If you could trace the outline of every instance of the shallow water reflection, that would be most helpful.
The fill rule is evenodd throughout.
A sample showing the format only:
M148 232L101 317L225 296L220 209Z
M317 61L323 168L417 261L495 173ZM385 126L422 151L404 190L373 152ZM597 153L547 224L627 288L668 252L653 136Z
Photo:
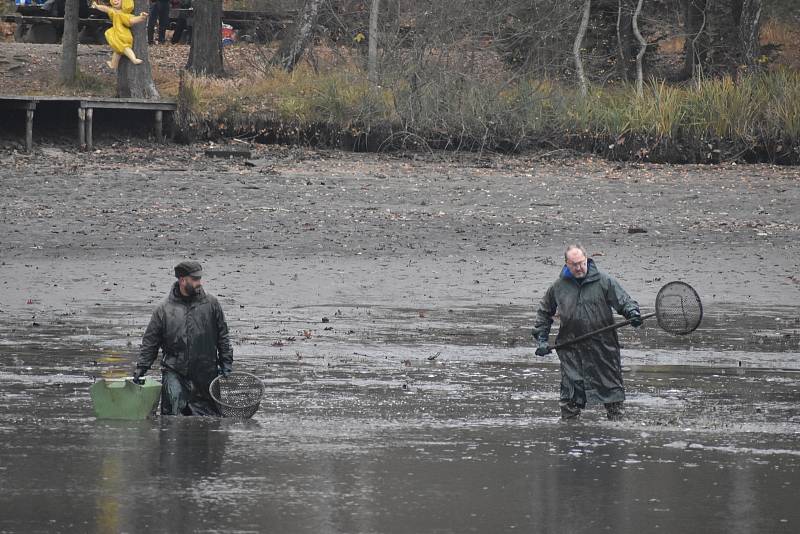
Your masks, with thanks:
M658 346L626 350L627 419L620 423L606 422L602 408L591 407L577 423L562 424L556 416L559 371L555 360L531 358L527 348L484 345L434 345L381 342L356 344L342 339L304 346L302 352L254 343L237 346L237 365L263 378L268 390L260 410L251 421L167 417L138 422L99 421L93 418L88 390L94 378L130 368L129 354L108 348L108 340L119 339L118 322L106 328L96 324L49 326L31 336L5 325L10 342L0 346L0 511L0 532L514 532L655 532L797 532L800 520L795 488L800 484L800 413L800 379L795 352L720 351L712 347L686 354ZM93 341L64 333L88 330Z
M793 406L799 385L794 374L743 377L711 374L669 375L669 389L658 386L665 373L642 370L629 374L629 419L621 424L605 422L598 409L587 410L581 423L562 424L555 417L554 367L533 368L499 362L426 371L404 390L397 377L380 372L357 379L345 379L343 371L319 372L315 379L277 381L255 419L246 422L193 418L161 418L140 422L97 421L90 414L85 381L64 376L59 383L34 384L23 377L14 382L5 374L0 429L4 443L0 530L35 532L225 531L230 532L406 532L597 531L692 531L699 525L709 525L712 532L794 532L799 521L794 488L800 482L797 416Z

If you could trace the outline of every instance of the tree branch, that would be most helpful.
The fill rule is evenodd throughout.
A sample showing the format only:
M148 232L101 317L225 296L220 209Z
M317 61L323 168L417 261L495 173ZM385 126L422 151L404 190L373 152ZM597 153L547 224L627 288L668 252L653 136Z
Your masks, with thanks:
M647 48L647 44L640 32L638 25L638 18L641 12L643 0L639 0L632 19L632 26L634 34L640 45L640 49L636 57L636 90L639 97L643 96L643 77L642 60Z
M577 76L581 95L584 97L588 95L588 86L580 53L581 47L588 25L591 7L591 0L585 0L583 8L583 13L579 29L573 44L573 54L575 62Z

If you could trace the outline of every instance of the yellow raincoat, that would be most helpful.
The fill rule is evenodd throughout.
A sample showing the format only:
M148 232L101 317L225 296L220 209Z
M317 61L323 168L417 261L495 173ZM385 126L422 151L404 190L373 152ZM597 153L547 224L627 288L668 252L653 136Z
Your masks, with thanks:
M108 43L116 53L122 54L126 48L132 48L133 44L133 36L130 28L131 24L130 21L134 7L134 0L122 0L121 10L111 9L107 14L112 23L112 27L107 30L104 35Z

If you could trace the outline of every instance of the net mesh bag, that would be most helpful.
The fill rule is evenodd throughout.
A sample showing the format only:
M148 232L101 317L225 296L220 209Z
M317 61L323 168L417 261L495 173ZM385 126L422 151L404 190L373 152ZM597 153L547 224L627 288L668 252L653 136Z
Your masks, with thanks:
M656 317L659 325L663 330L675 334L687 334L695 330L700 324L703 314L702 304L698 295L692 287L682 282L670 282L661 288L656 298Z
M258 377L249 373L241 372L233 372L226 375L221 375L214 379L210 385L210 395L217 404L222 416L226 417L246 419L252 417L258 409L264 392L264 385Z

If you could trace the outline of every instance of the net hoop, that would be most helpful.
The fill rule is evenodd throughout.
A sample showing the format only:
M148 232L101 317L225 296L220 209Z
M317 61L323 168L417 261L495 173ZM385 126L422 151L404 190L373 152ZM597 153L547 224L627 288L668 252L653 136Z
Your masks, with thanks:
M245 419L252 417L258 409L264 393L264 384L257 376L244 372L232 372L225 375L220 375L213 380L209 387L209 392L212 398L217 405L223 417L229 417Z
M702 303L698 294L690 285L679 281L674 281L666 284L658 292L655 303L656 313L656 318L660 327L670 333L683 335L693 332L699 325L703 316L703 310Z

